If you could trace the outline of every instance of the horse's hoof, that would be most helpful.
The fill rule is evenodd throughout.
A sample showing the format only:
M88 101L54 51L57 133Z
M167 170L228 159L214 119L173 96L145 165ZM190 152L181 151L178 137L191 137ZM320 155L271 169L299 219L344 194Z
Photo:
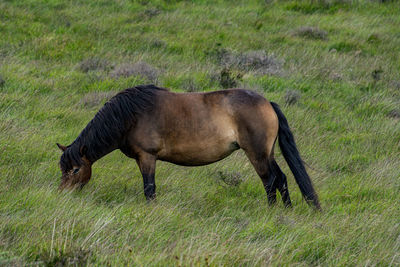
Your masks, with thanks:
M146 198L147 202L152 202L156 200L156 194L150 196L146 196Z

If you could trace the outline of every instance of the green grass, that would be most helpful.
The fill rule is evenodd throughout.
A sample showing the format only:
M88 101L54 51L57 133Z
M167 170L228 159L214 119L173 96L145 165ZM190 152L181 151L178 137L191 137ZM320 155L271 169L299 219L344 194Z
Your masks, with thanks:
M289 1L74 1L46 0L0 1L0 265L139 265L228 266L245 265L396 266L400 264L400 119L387 115L400 106L400 7L397 1ZM272 74L264 74L232 65L228 71L237 86L256 90L269 99L281 104L292 128L304 160L313 168L308 170L320 197L324 213L315 213L305 203L279 151L276 158L288 177L294 208L286 210L281 203L269 208L260 180L241 151L218 163L204 167L190 168L159 162L156 175L157 201L148 204L144 199L142 180L135 162L116 151L94 164L94 176L81 192L59 192L60 172L58 166L60 152L54 143L70 144L112 93L136 85L149 82L147 76L136 69L136 74L128 77L115 76L120 65L147 62L157 74L157 84L179 92L187 90L222 90L219 79L223 66L219 60L222 50L234 56L261 50L276 61L279 72ZM301 27L316 27L326 32L326 39L308 38L297 33ZM302 94L299 102L288 107L284 103L286 90L297 90ZM230 186L221 180L221 175L240 175L240 183Z

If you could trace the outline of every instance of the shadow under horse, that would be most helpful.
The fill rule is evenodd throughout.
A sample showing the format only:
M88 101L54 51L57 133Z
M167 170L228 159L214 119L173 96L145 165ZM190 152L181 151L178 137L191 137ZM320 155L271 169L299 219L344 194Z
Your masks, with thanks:
M147 199L155 199L156 192L155 177L156 161L160 160L186 166L195 166L206 165L221 160L236 150L243 149L262 181L270 204L276 203L276 191L279 191L286 206L291 206L286 177L274 159L274 146L277 138L283 155L291 170L305 200L317 209L321 209L317 195L300 156L286 118L277 104L268 101L262 96L252 91L240 89L233 89L200 93L177 93L151 85L143 85L121 91L107 102L98 112L72 144L65 146L57 144L63 152L59 163L62 173L60 188L82 187L91 179L91 167L96 161L114 150L119 149L127 156L136 160L143 177L145 195Z

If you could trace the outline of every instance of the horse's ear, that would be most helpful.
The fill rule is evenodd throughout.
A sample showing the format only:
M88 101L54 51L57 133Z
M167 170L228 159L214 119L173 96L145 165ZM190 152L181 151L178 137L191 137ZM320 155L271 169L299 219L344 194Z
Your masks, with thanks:
M80 156L82 157L86 155L87 150L87 146L86 145L82 145L80 148Z
M58 143L56 143L59 149L64 152L67 148L67 147L62 145Z

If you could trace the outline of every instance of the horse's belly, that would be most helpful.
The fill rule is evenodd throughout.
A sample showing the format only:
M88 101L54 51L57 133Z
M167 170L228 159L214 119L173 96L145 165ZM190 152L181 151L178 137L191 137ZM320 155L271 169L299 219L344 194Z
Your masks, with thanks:
M187 149L176 151L172 151L166 154L161 154L158 159L180 165L187 166L197 166L210 164L220 160L230 155L231 153L239 148L236 142L232 142L227 148L223 150L215 151L215 149L209 148L211 149L197 150Z
M181 165L188 166L196 166L209 164L220 160L230 155L235 150L239 149L239 146L236 140L237 139L230 136L223 138L198 138L197 140L185 141L179 142L172 145L167 146L158 154L158 159Z

